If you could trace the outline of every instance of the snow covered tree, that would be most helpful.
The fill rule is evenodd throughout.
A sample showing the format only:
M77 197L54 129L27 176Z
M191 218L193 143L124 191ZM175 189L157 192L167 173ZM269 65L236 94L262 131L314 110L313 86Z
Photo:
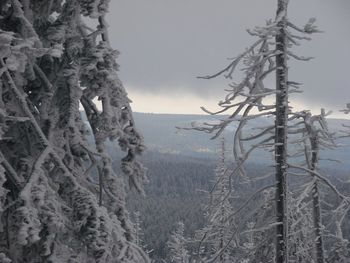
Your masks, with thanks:
M331 145L327 141L331 141L331 137L329 135L328 129L326 125L324 111L322 114L318 117L314 117L307 113L304 117L305 126L309 140L309 148L307 145L305 152L308 168L312 171L318 170L320 143ZM312 195L314 226L315 235L316 259L316 263L324 263L324 251L323 240L322 227L323 229L322 221L321 208L319 186L319 179L312 175L316 180L314 180L312 188ZM317 129L315 122L317 119L320 125L321 125L322 129ZM325 139L325 142L322 142L322 134Z
M287 18L288 0L277 0L277 16L274 21L269 20L265 27L257 27L253 30L248 30L249 34L259 39L250 46L241 54L234 58L228 66L214 75L207 76L201 78L210 79L225 74L225 78L233 78L236 67L243 62L244 79L237 83L230 83L228 93L224 100L219 102L220 110L213 112L203 108L207 113L214 115L233 111L229 116L216 124L208 123L199 126L193 125L193 129L215 134L214 138L218 137L232 121L240 121L234 135L234 146L233 150L237 165L237 169L244 175L243 164L254 150L258 148L273 148L275 157L275 196L276 222L275 227L276 263L288 262L288 241L287 234L288 230L287 217L288 213L286 205L287 191L287 147L288 121L291 110L289 106L288 95L294 92L299 92L299 84L288 79L288 59L309 60L310 58L299 56L293 53L291 47L300 44L299 40L309 40L308 35L319 32L314 25L315 19L311 19L302 29L295 25ZM244 136L243 132L250 120L263 116L274 116L275 124L267 127L263 127L253 135ZM264 80L274 73L276 80L276 86L271 88L265 86ZM248 141L250 143L245 150ZM272 105L271 101L276 101Z
M135 244L140 247L148 254L152 252L152 250L149 250L146 245L143 238L144 238L144 234L141 224L142 226L141 214L139 211L135 211L137 212L134 212L134 216L133 225Z
M327 237L329 238L328 251L326 261L328 263L344 263L349 262L350 258L350 240L344 237L343 230L343 225L349 221L348 215L350 210L349 201L343 200L332 212L330 219L335 225L333 232L327 233Z
M319 184L319 179L311 172L318 171L319 153L321 145L329 147L335 147L333 140L326 123L324 110L322 110L321 115L312 116L310 112L303 111L305 112L296 113L297 117L302 118L302 125L305 126L301 129L302 133L302 142L306 163L306 167L311 171L310 174L312 179L311 186L309 183L305 189L305 190L310 192L312 196L313 220L314 238L315 242L316 258L316 263L324 263L324 250L322 228L323 230L320 199ZM304 194L308 195L309 194L304 191ZM298 200L298 204L303 203ZM304 208L304 217L306 212ZM305 196L301 195L301 199Z
M289 193L288 204L289 212L288 216L289 230L289 234L288 238L289 244L289 262L314 262L314 255L315 254L311 253L314 249L315 238L313 234L314 229L313 222L312 205L311 207L310 202L306 202L305 200L301 200L292 193Z
M308 247L309 239L314 240L313 245L315 252L315 262L320 263L324 263L326 255L324 245L324 231L328 231L322 222L325 211L322 212L321 201L321 196L322 192L319 188L323 185L333 192L340 201L340 204L332 203L333 208L330 213L343 220L347 212L344 208L349 207L349 198L340 193L334 185L325 177L320 174L319 167L320 151L323 149L335 149L337 146L335 142L335 136L328 128L326 116L331 113L326 114L323 108L320 115L312 115L309 111L296 112L293 117L300 121L290 126L289 133L294 135L298 133L300 138L294 138L294 143L302 146L299 152L304 157L305 165L296 165L289 162L287 165L295 170L288 173L299 176L298 182L303 182L302 178L306 174L297 174L296 171L300 170L309 174L307 182L300 185L301 191L296 199L296 214L300 214L299 218L295 221L300 224L301 220L306 214L310 214L309 209L312 211L312 227L309 226L314 232L311 238L304 237L304 243L303 247ZM290 236L303 231L302 225L299 230L294 228L290 232ZM308 257L310 253L307 251L302 252ZM298 150L294 155L298 157ZM328 227L333 223L327 223ZM333 222L338 220L328 220ZM306 229L304 232L308 232Z
M105 144L109 140L118 140L121 150L127 154L122 161L122 171L128 176L130 185L142 193L142 182L145 178L144 167L135 159L144 149L142 137L136 130L126 92L118 77L118 64L114 61L119 53L110 47L105 19L109 0L53 0L47 1L21 0L2 0L0 4L0 195L0 258L2 262L150 262L147 256L134 242L132 227L125 206L125 188L123 176L114 171ZM97 29L89 29L84 22L84 17L98 21ZM92 130L93 140L88 140Z
M225 143L223 138L221 144L221 145L219 162L215 170L215 179L213 188L209 194L209 205L205 208L207 221L207 225L202 229L197 231L196 236L199 243L199 248L198 250L203 252L200 256L207 262L218 262L223 263L228 262L232 262L232 255L234 246L237 246L235 237L237 231L234 220L232 217L233 209L231 202L233 192L232 191L232 179L230 175L230 172L225 163Z
M134 213L134 220L135 242L138 246L142 246L142 237L143 235L141 225L140 213L141 212L137 211L135 212Z
M275 126L275 134L274 138L275 148L275 168L276 192L275 196L276 206L276 220L279 224L276 227L276 263L288 262L288 229L287 214L288 214L287 205L287 137L288 103L288 78L287 55L287 47L288 43L287 34L287 12L288 0L278 0L277 19L276 19L278 31L275 38L276 48L276 85Z
M330 239L331 244L328 249L328 254L326 258L326 262L329 263L333 262L338 263L344 263L349 261L350 257L350 241L344 237L343 230L343 225L349 220L347 215L349 214L350 208L350 200L345 199L333 210L331 212L332 215L329 220L333 221L335 224L335 229L334 233L327 234ZM350 137L350 131L348 130L350 126L343 124L343 126L348 129L341 132L346 134L339 137L344 138ZM350 103L346 103L346 109L340 111L346 114L350 114Z
M181 222L179 222L175 230L167 243L169 249L169 253L170 259L172 263L189 263L189 255L186 246L187 241L185 237L184 236L184 224Z

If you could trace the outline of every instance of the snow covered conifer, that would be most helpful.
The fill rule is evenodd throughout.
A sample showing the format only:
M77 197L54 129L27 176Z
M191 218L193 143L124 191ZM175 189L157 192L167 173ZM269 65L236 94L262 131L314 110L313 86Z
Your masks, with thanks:
M289 223L289 260L292 262L314 262L314 256L312 252L313 251L316 238L314 237L313 232L314 232L313 221L312 207L309 202L304 201L306 200L301 201L294 197L292 193L289 193L288 205L289 211L288 217Z
M142 182L145 178L143 166L135 159L144 149L142 137L136 130L126 92L118 77L118 66L115 61L118 53L109 46L107 27L104 17L108 9L108 0L79 0L63 1L5 0L0 2L0 210L0 262L112 262L149 262L147 255L134 242L132 226L125 208L125 188L122 176L114 171L105 144L107 140L118 140L120 147L126 154L122 161L122 169L128 177L131 186L142 192ZM84 15L98 20L98 27L92 30L84 24ZM88 138L91 129L94 139Z
M153 250L148 248L147 244L145 244L144 238L144 234L142 226L141 213L138 211L134 212L133 228L134 232L134 236L135 244L140 247L148 254L150 254Z
M234 218L232 217L233 211L231 202L233 193L232 188L232 183L231 172L226 165L225 142L222 138L219 159L215 172L215 177L213 189L209 192L209 203L206 207L205 211L207 222L204 228L197 231L196 238L199 244L199 251L203 251L201 257L210 262L218 262L222 263L226 262L230 262L233 258L232 254L236 245L235 226Z
M170 237L169 241L167 243L169 250L170 259L172 263L189 263L189 256L188 251L186 247L187 240L184 236L184 224L181 222L179 222L175 230Z

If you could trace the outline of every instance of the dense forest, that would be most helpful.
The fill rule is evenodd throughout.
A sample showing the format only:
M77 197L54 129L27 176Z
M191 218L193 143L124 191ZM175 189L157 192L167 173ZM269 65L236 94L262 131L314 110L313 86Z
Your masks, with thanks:
M154 152L148 152L142 160L148 168L148 174L151 179L145 188L146 192L146 199L135 195L128 196L128 204L130 207L130 211L140 211L140 216L143 236L142 240L148 251L152 251L149 256L157 262L171 262L167 243L178 222L183 222L185 227L184 235L187 239L186 246L190 255L195 255L199 245L190 240L195 236L196 231L202 228L207 222L205 215L205 208L209 198L209 192L215 182L215 167L217 163L217 158L213 157L194 157L175 154L165 154ZM349 185L342 182L349 180L348 170L338 169L324 169L323 173L337 186L339 190L348 195L350 194ZM252 184L239 184L238 198L234 200L233 207L238 207L245 199L249 197L252 189L258 189L263 185L271 183L272 178ZM247 166L247 172L253 176L260 176L268 174L272 169L262 164L250 163ZM348 240L350 237L350 227L345 223L344 235ZM254 210L255 206L254 203L250 209ZM134 215L131 220L135 220Z
M225 83L221 99L213 111L204 105L200 109L207 115L151 114L133 112L130 99L119 75L119 52L112 47L110 27L106 16L110 7L118 2L107 0L0 0L0 263L164 263L231 263L350 263L350 158L350 120L330 119L332 113L323 108L310 110L297 96L304 88L295 75L289 74L296 65L313 60L305 54L299 54L301 46L322 32L313 17L302 23L289 16L291 0L275 0L273 6L274 16L261 25L246 30L252 41L237 54L226 54L231 57L214 70L209 60L205 67L212 74L197 76L198 80L211 83L215 88ZM349 104L337 106L337 114L345 117L350 111ZM180 68L190 61L181 61ZM132 43L142 46L144 41ZM177 108L185 106L175 102ZM327 86L318 89L334 89Z

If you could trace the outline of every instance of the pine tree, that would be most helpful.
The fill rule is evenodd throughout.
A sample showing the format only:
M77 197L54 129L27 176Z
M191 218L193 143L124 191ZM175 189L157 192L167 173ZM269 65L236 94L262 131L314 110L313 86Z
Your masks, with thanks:
M144 240L144 233L142 227L141 213L139 211L135 211L137 212L134 212L134 217L133 224L134 234L135 244L140 247L148 254L149 254L153 251L151 250L149 250Z
M118 140L121 150L128 153L122 161L122 170L128 176L130 184L142 193L142 182L144 178L144 168L135 158L144 150L142 136L136 131L127 95L118 77L118 65L115 61L118 53L109 46L105 16L108 9L108 0L79 0L63 1L5 0L0 2L0 197L1 232L0 237L0 262L150 262L147 256L134 242L133 231L125 206L125 188L122 176L114 171L105 144L109 140ZM97 29L91 29L84 24L84 17L98 20ZM92 130L93 144L88 140Z
M270 188L265 188L259 196L256 197L259 199L250 206L246 208L248 212L242 214L246 219L242 222L247 221L246 226L239 230L241 244L243 239L242 249L240 253L241 254L240 258L246 259L246 262L253 263L258 263L263 262L270 263L274 262L275 253L274 236L274 230L273 226L276 224L274 220L274 193L273 189L269 187Z
M289 193L288 205L289 211L288 215L289 231L288 239L289 243L289 262L314 262L314 256L312 252L314 248L314 243L315 238L313 234L314 227L313 224L313 219L312 208L309 202L304 200L302 201L294 196L293 193Z
M225 142L222 138L219 161L215 170L215 176L214 185L209 195L209 205L205 208L206 213L207 225L196 233L199 244L199 251L203 251L201 257L210 262L221 262L219 263L231 262L233 258L232 254L233 252L232 248L236 245L236 227L234 223L234 218L232 218L233 208L231 202L233 192L232 189L232 180L230 172L226 165L225 148Z
M189 263L189 255L186 246L187 241L185 237L184 236L184 224L181 222L179 222L175 230L172 234L168 242L167 243L169 249L169 253L170 259L172 263Z

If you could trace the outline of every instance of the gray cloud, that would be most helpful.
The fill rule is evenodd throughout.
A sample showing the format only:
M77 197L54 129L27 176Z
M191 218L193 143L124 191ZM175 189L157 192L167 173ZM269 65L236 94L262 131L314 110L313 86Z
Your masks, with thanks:
M245 32L245 28L250 28L256 25L262 25L266 19L274 17L276 0L137 0L112 0L111 4L110 13L107 18L110 25L110 36L112 45L120 51L121 77L125 85L134 91L161 94L190 93L206 98L226 88L227 81L222 79L208 81L198 80L196 76L212 73L221 68L227 63L226 58L235 56L254 40ZM302 25L311 17L317 17L319 27L326 32L314 37L313 41L306 43L296 50L299 54L316 57L312 62L291 62L290 78L303 83L304 92L299 99L312 107L323 106L337 108L341 108L346 101L350 101L350 53L349 49L350 37L350 0L290 0L290 7L289 18L297 24Z

